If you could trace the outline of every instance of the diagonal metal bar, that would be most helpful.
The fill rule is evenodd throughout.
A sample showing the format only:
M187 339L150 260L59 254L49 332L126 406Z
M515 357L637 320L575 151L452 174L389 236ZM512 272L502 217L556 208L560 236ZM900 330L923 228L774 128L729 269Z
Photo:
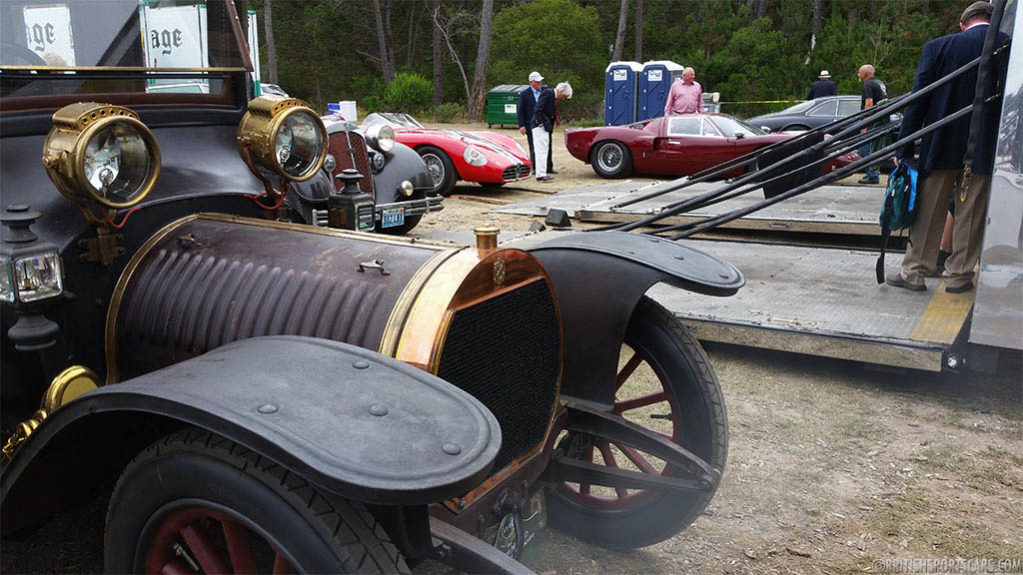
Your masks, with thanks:
M571 482L603 486L618 489L639 489L701 492L713 489L713 484L709 482L697 481L669 476L632 471L600 465L557 455L552 459L547 471L547 479L553 482Z

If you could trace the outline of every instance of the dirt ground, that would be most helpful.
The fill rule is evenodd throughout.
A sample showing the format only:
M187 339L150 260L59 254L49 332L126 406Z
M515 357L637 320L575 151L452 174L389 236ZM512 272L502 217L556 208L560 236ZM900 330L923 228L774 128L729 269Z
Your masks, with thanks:
M779 573L824 574L885 572L885 559L1014 559L1016 572L1023 572L1023 376L1021 356L1002 357L995 376L935 374L874 368L856 363L718 345L707 349L723 388L730 422L730 454L721 486L706 512L686 531L660 544L627 553L597 548L548 529L530 567L543 575L590 573L742 574ZM590 167L568 155L560 132L554 137L556 177L553 183L519 182L494 191L463 182L445 202L445 211L427 216L413 234L436 230L467 229L486 221L507 230L526 230L531 218L487 213L494 206L598 181ZM103 509L94 506L66 516L24 540L4 541L0 572L36 571L93 572L103 569L100 541L83 540L83 535L100 533ZM434 564L428 571L447 572Z

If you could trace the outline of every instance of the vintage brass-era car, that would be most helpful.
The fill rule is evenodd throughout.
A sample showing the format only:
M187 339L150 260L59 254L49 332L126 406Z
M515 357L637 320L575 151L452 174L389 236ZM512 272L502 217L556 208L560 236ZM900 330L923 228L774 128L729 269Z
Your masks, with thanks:
M345 183L312 210L290 192L318 175L337 135L303 101L280 97L251 98L251 67L236 0L108 0L100 11L92 0L5 0L0 6L4 34L0 54L0 163L4 204L0 264L3 460L0 478L2 533L17 533L87 498L109 495L104 551L106 571L151 573L407 571L410 564L432 557L472 571L521 571L518 559L546 522L591 541L624 549L669 538L699 516L718 486L728 450L726 415L718 383L701 347L671 314L644 294L656 282L727 297L745 282L733 266L677 243L625 233L547 233L498 247L495 228L478 228L476 248L460 248L362 232L375 228L374 203L358 160L336 174Z

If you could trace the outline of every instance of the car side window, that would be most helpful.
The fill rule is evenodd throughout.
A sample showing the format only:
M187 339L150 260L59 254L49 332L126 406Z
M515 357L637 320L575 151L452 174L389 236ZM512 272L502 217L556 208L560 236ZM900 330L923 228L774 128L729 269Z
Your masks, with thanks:
M704 118L702 122L702 135L707 136L722 136L712 122L705 118Z
M699 117L690 117L681 116L670 118L668 134L672 136L701 135L702 125L702 119Z
M843 100L839 101L838 114L841 117L846 117L859 111L860 103L858 99L850 99L848 100Z
M810 116L835 116L837 111L838 101L832 100L814 107L808 114Z

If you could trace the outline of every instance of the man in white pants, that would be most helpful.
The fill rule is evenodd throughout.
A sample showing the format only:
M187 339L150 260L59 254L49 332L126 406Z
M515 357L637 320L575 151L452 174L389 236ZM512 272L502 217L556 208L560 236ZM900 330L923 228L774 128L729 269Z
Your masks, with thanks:
M538 182L550 182L554 177L547 174L547 161L551 139L548 135L553 132L555 117L555 99L570 99L573 93L572 88L566 81L557 85L554 90L548 88L543 90L538 98L531 123L531 127L535 149L535 161L534 168Z

